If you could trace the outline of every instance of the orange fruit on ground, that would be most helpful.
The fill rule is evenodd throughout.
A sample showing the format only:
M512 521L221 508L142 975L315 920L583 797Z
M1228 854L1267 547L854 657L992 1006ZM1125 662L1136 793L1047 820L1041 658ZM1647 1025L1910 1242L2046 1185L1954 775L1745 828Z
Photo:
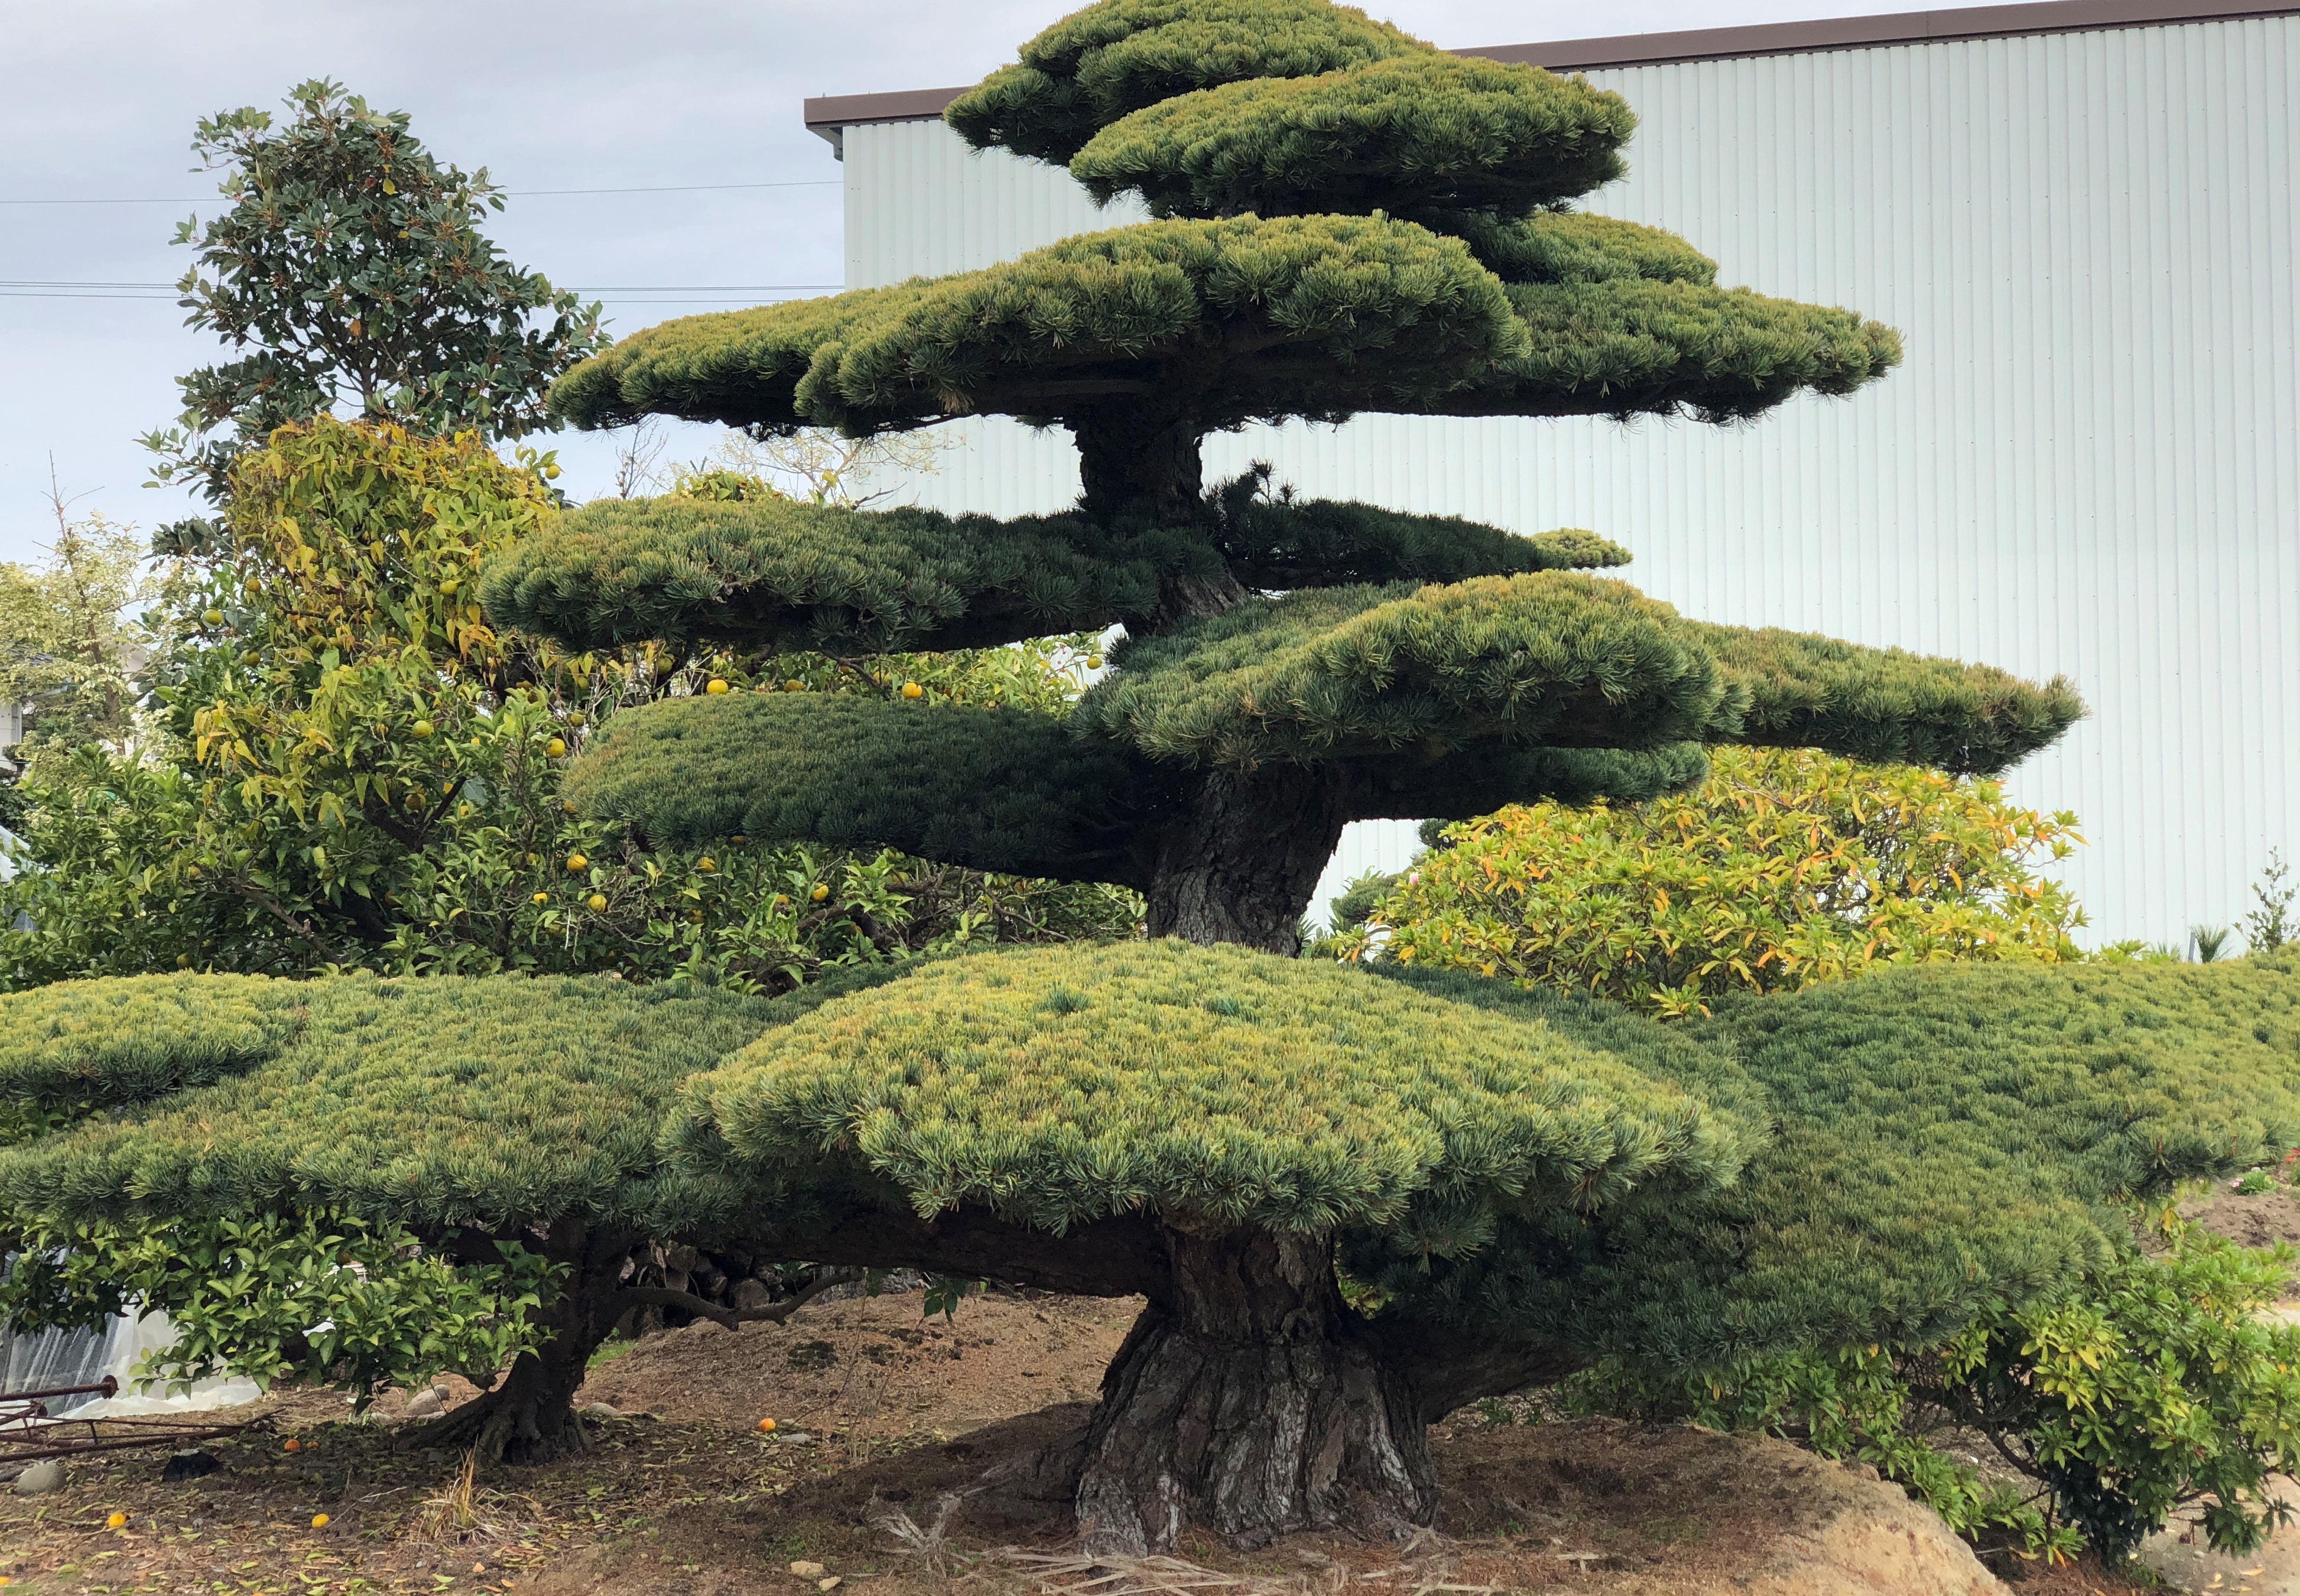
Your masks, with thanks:
M291 1437L285 1442L284 1450L288 1452L295 1452L300 1451L302 1446L300 1440Z
M314 1516L311 1522L312 1528L317 1529L324 1528L329 1522L329 1516L325 1513L321 1513Z
M760 1418L757 1427L762 1433L771 1433L777 1429L777 1421L771 1417Z
M106 1522L108 1527L117 1529L124 1526L127 1521L126 1516L123 1512L114 1511L108 1516Z

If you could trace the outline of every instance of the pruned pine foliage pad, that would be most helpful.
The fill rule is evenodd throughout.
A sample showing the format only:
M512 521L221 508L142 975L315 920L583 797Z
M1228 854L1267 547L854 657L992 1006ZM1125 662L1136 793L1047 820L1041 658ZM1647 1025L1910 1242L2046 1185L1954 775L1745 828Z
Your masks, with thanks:
M1099 201L1138 192L1156 215L1282 215L1306 210L1501 208L1518 212L1573 198L1622 174L1621 148L1636 122L1621 96L1529 67L1432 52L1312 78L1261 78L1173 97L1130 114L1100 131L1070 163L1071 173Z
M1773 1128L1737 1181L1700 1203L1622 1201L1585 1221L1562 1210L1510 1228L1481 1254L1421 1275L1370 1244L1353 1264L1430 1304L1420 1311L1467 1316L1503 1334L1551 1335L1683 1370L1768 1349L1882 1342L1922 1348L1956 1333L1975 1311L2060 1288L2131 1243L2131 1202L2164 1200L2180 1181L2248 1168L2300 1143L2300 963L2283 958L2202 965L1948 965L1905 968L1794 993L1733 1000L1676 1034L1699 1045L1707 1090L1752 1093ZM1645 1029L1612 1006L1522 991L1477 977L1392 970L1390 978L1491 1010L1537 1018L1585 1041L1593 1024L1619 1038Z
M1112 948L1015 950L943 963L879 992L837 1002L759 1041L683 1093L678 1137L706 1168L727 1157L802 1179L828 1168L856 1185L890 1181L926 1216L972 1205L1054 1232L1112 1215L1148 1209L1183 1227L1243 1225L1309 1232L1371 1226L1473 1245L1504 1212L1596 1209L1636 1186L1655 1183L1682 1193L1731 1179L1753 1126L1678 1085L1537 1022L1486 1014L1337 967L1167 941Z
M1054 24L1023 46L1019 62L996 73L954 104L946 120L978 148L1001 145L1019 154L1067 162L1104 126L1167 98L1231 81L1312 76L1371 62L1429 52L1430 46L1354 8L1316 0L1101 0Z
M9 999L0 1035L0 1096L59 1110L143 1102L244 1071L276 1056L299 1035L307 1020L306 989L257 977L188 974L173 977L111 978L70 983L40 990L36 999Z
M570 802L630 821L655 844L698 844L718 835L806 839L836 846L889 845L922 857L986 869L1071 879L1133 882L1138 871L1129 848L1136 832L1159 814L1162 792L1154 770L1116 744L1077 737L1062 720L1016 708L754 692L686 698L615 719L568 777Z
M844 986L838 978L775 1001L634 986L611 978L439 977L398 981L362 976L297 982L254 977L142 977L59 985L0 999L0 1024L11 1036L60 1032L104 1010L132 1024L129 1046L82 1055L80 1075L10 1078L11 1095L125 1099L169 1076L215 1084L12 1151L0 1160L0 1202L71 1218L145 1213L206 1218L288 1206L335 1209L421 1228L471 1223L491 1226L574 1215L672 1233L724 1195L706 1171L690 1178L663 1170L653 1150L662 1116L676 1084ZM259 1052L246 1043L271 1016L294 1016ZM228 1078L212 1060L234 1056Z

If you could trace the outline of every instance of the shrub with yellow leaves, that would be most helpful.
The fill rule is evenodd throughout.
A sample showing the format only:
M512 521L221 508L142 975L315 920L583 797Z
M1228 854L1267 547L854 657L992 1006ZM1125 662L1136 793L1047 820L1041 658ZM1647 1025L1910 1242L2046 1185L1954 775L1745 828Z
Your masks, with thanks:
M1906 766L1867 765L1809 751L1717 749L1709 779L1696 789L1637 805L1519 805L1446 830L1438 846L1378 895L1356 889L1357 923L1338 928L1340 956L1458 969L1609 997L1669 1018L1701 1012L1724 993L1791 991L1889 966L1958 960L2061 961L2082 956L2071 937L2085 918L2062 885L2038 872L2082 843L2072 813L2045 814L2011 803L1997 783Z

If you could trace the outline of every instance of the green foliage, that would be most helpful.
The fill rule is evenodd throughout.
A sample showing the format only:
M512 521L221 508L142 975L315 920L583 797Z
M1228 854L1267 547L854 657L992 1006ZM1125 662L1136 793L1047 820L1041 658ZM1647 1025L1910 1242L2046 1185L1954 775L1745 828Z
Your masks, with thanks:
M971 1204L1057 1234L1099 1218L1149 1208L1177 1223L1312 1231L1375 1226L1402 1251L1451 1257L1485 1243L1499 1209L1602 1205L1633 1188L1698 1189L1731 1178L1746 1153L1748 1126L1685 1091L1539 1026L1504 1021L1333 967L1167 941L1113 950L1014 950L941 963L866 998L833 1003L762 1040L687 1090L671 1133L711 1168L726 1158L862 1185L891 1182L923 1217Z
M2082 709L2062 678L2040 690L1997 670L1892 651L1862 649L1813 636L1689 624L1622 583L1567 572L1547 572L1425 587L1336 588L1245 603L1215 618L1117 648L1116 672L1081 700L1075 722L1162 761L1250 768L1263 761L1348 758L1488 743L1641 748L1690 739L1818 746L1871 758L1918 759L1952 769L1995 769L2053 739Z
M1713 286L1716 263L1682 239L1662 229L1588 212L1543 211L1521 219L1508 219L1477 212L1407 212L1435 230L1460 237L1483 263L1506 284L1573 284L1640 278Z
M1682 1028L1692 1053L1670 1055L1671 1077L1706 1093L1754 1091L1775 1129L1738 1182L1698 1202L1619 1203L1590 1223L1535 1217L1508 1228L1485 1253L1418 1275L1354 1259L1352 1273L1419 1299L1418 1311L1632 1358L1647 1367L1706 1372L1761 1351L1853 1344L1941 1345L1993 1307L2023 1305L2112 1261L2129 1232L2123 1204L2168 1194L2179 1182L2271 1163L2300 1141L2300 971L2286 960L2195 965L1954 964L1905 968L1790 993L1729 998ZM1542 1019L1579 1038L1594 1013L1631 1018L1616 1006L1523 990L1499 980L1387 966L1395 977L1459 1002Z
M1921 763L1955 773L1994 774L2053 742L2085 714L2084 705L2068 678L2056 676L2041 688L1997 669L1888 649L1870 649L1812 634L1685 623L1688 631L1714 653L1729 680L1746 694L1746 706L1723 740L1759 746L1817 748L1878 763Z
M135 668L154 642L141 619L126 613L153 595L142 573L143 539L97 514L73 520L61 497L56 502L57 535L38 566L0 562L0 702L29 710L25 739L4 752L31 769L33 780L74 749L94 742L123 757L138 752L151 735ZM23 818L20 812L0 816L0 823L14 830Z
M1261 78L1301 78L1427 51L1430 47L1358 10L1305 0L1099 0L1046 29L1022 47L1019 63L1001 70L947 108L945 120L978 149L1001 145L1019 154L1066 163L1105 125L1165 99L1226 82Z
M946 870L892 857L846 857L821 848L729 845L682 853L638 847L625 828L578 818L560 788L569 755L627 704L746 676L728 656L646 648L619 655L565 654L495 630L476 603L479 564L556 515L537 472L505 466L474 436L424 441L394 427L321 420L240 459L226 544L175 577L175 647L160 669L173 742L155 765L87 753L52 769L24 825L18 876L0 888L0 910L28 916L33 928L0 934L0 984L186 967L294 974L350 967L407 973L613 969L637 979L681 977L779 990L829 964L899 957L950 940L1065 925L1126 935L1129 907L1099 889L1068 902L1046 884L953 880ZM891 663L930 695L1062 708L1082 672L1061 642ZM749 661L820 694L897 691L821 655Z
M1898 965L1956 960L2060 960L2079 956L2071 936L2084 919L2062 886L2037 874L2037 861L2064 859L2078 840L2071 814L2044 815L2010 804L1996 785L1909 767L1874 767L1809 752L1720 750L1701 788L1635 807L1544 805L1507 809L1455 829L1445 852L1424 858L1409 876L1374 881L1337 929L1372 918L1334 950L1343 957L1383 958L1591 993L1670 1018L1700 1011L1725 993L1791 991Z
M1104 128L1070 162L1070 171L1100 202L1137 191L1156 216L1495 208L1516 215L1579 196L1624 174L1620 151L1636 123L1621 96L1529 66L1446 54L1430 50L1311 78L1264 76L1165 99Z
M1934 1506L1959 1533L2010 1532L2032 1550L2069 1549L2079 1536L2112 1564L2121 1562L2178 1508L2201 1500L2205 1537L2216 1550L2247 1556L2292 1516L2269 1480L2300 1465L2300 1328L2262 1317L2282 1293L2290 1254L2246 1251L2167 1214L2157 1224L2162 1248L2152 1255L2127 1246L2078 1282L2017 1307L1992 1307L1944 1344L1908 1349L1857 1346L1746 1360L1716 1374L1654 1377L1617 1363L1596 1372L1577 1394L1587 1408L1785 1434L1831 1456L1864 1458ZM1991 1484L1941 1453L1932 1438L1945 1429L1982 1434L2035 1487Z
M150 1101L189 1087L208 1085L274 1058L298 1035L305 1021L303 988L243 976L184 976L74 982L42 993L40 1001L11 1006L8 1027L0 1035L0 1099L93 1108Z
M1136 872L1125 851L1136 827L1162 801L1154 776L1118 747L1074 736L1061 719L1020 708L748 693L679 701L617 720L569 777L569 796L592 813L624 816L648 838L673 847L738 834L768 842L809 837L840 847L887 845L933 859L1067 879L1129 882Z
M1721 289L1698 281L1611 278L1592 281L1511 283L1505 291L1527 343L1490 377L1449 393L1428 407L1430 413L1458 415L1688 414L1712 423L1754 417L1803 391L1843 396L1884 376L1904 358L1898 334L1851 312L1769 298L1746 288Z
M185 1222L171 1218L7 1227L16 1260L0 1286L0 1318L20 1330L100 1323L128 1307L167 1313L177 1339L147 1358L136 1376L174 1388L226 1372L248 1377L265 1388L282 1379L316 1380L354 1392L360 1409L384 1390L455 1373L485 1388L512 1359L539 1343L533 1315L557 1284L557 1268L512 1242L489 1246L497 1261L481 1263L445 1258L402 1226L371 1225L352 1214L263 1214Z
M659 638L757 649L947 649L1091 630L1147 615L1156 605L1161 565L1177 562L1153 536L1137 539L1138 548L1097 549L1079 518L1035 518L1007 523L908 508L874 513L779 500L718 502L676 494L661 499L593 503L492 564L482 587L488 610L502 622L587 647L608 648Z
M1208 529L1218 553L1238 580L1252 589L1290 590L1402 581L1446 582L1539 570L1618 567L1630 562L1629 551L1590 532L1569 528L1524 536L1457 518L1407 514L1358 503L1297 499L1289 486L1271 490L1270 467L1257 463L1247 473L1207 495Z
M2247 951L2256 953L2275 952L2293 938L2289 920L2294 899L2300 896L2300 885L2288 885L2288 869L2279 851L2271 849L2259 881L2252 887L2256 907L2245 915L2244 925Z
M105 1096L142 1091L168 1074L221 1076L194 1092L13 1150L0 1160L0 1209L54 1220L233 1217L289 1204L307 1214L329 1209L435 1232L467 1225L503 1230L571 1213L672 1234L699 1211L692 1182L666 1179L651 1151L659 1114L675 1084L752 1039L782 1013L764 1000L588 977L390 980L362 976L264 985L300 1005L301 1028L267 1059L244 1048L247 987L230 985L229 1004L199 987L180 1028L145 1030L143 1046L113 1051L77 1076L31 1079L16 1092ZM89 1009L86 987L70 982L0 999L7 1029L39 1032ZM102 986L96 997L141 990L163 1009L180 987L150 977ZM236 1045L237 1074L205 1062Z
M233 461L283 424L304 421L343 407L438 436L472 428L490 438L516 437L550 423L542 407L546 387L562 370L603 346L599 308L508 262L477 224L504 204L483 169L473 177L438 163L411 133L406 113L378 112L327 79L300 84L287 102L296 114L283 128L253 106L201 121L192 148L209 170L222 168L229 208L203 225L196 217L179 225L175 242L196 245L199 262L179 284L190 324L252 353L179 378L186 406L176 428L148 436L160 481L191 480L216 503L226 499Z
M883 291L852 319L768 306L738 323L673 322L628 339L554 397L560 412L586 426L635 408L638 396L608 372L676 370L687 389L729 395L731 404L687 408L733 424L810 422L854 429L944 418L959 391L973 411L1043 415L1069 410L1061 395L1104 380L1136 385L1162 365L1208 429L1300 409L1304 365L1321 372L1312 413L1335 417L1356 408L1410 408L1529 348L1499 284L1458 244L1412 224L1378 217L1321 216L1157 222L1072 237L987 270ZM782 370L761 372L748 350L777 332L812 343L811 360L782 400ZM1232 329L1220 344L1207 337L1219 326Z
M1699 737L1715 718L1724 689L1708 652L1680 638L1672 611L1620 583L1566 571L1473 579L1446 586L1327 589L1245 603L1210 620L1118 647L1113 675L1082 699L1075 720L1163 762L1250 768L1262 761L1363 757L1429 745L1445 749L1479 741L1645 746Z

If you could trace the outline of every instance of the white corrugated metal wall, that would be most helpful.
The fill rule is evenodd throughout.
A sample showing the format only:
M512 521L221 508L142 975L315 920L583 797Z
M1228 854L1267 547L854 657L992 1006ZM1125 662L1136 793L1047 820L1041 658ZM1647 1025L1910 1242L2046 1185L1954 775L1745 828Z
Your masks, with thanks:
M1629 179L1594 197L1594 208L1677 230L1721 261L1721 280L1810 301L1852 305L1903 329L1907 365L1852 401L1801 400L1752 428L1366 417L1340 428L1262 429L1209 446L1213 473L1265 458L1305 492L1479 518L1522 531L1582 525L1631 545L1642 587L1704 619L1788 626L2074 677L2095 716L2011 779L2024 802L2077 810L2092 842L2066 869L2099 938L2179 938L2190 923L2235 921L2267 849L2300 841L2300 345L2294 192L2300 19L2281 18L1629 68L1590 75L1627 96L1641 117ZM1138 219L1138 210L1098 211L1061 170L968 151L938 122L860 126L846 130L847 284L854 287L985 265L1068 234ZM969 422L921 500L1004 515L1058 507L1077 491L1067 435ZM1381 822L1354 829L1319 901L1346 873L1404 858L1411 827Z

